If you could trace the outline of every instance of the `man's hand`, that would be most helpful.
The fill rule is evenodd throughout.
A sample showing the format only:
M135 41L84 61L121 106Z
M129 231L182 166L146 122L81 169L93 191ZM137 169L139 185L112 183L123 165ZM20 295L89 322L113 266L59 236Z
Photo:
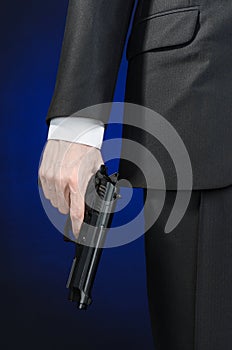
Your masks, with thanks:
M73 143L60 140L49 140L46 145L39 171L39 176L45 197L50 200L53 206L57 208L61 213L66 214L70 213L72 223L73 233L77 239L79 232L84 216L84 211L85 207L84 198L87 186L90 179L104 162L102 158L100 150L94 147L78 143Z

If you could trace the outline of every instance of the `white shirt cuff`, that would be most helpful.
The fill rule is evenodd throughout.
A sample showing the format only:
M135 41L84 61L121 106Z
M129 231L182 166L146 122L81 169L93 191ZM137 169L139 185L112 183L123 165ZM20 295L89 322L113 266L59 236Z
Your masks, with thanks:
M51 119L47 139L61 140L78 143L84 144L95 147L100 149L102 145L104 134L104 124L102 121L89 118L85 117L58 117Z

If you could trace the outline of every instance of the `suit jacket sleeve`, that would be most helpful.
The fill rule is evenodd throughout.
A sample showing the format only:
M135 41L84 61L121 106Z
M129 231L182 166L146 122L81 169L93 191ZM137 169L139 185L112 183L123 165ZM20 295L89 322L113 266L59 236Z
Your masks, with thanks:
M135 0L70 0L69 2L64 35L60 59L54 92L47 115L46 120L48 124L51 118L62 116L68 116L86 107L107 102L112 102L119 67L132 12Z

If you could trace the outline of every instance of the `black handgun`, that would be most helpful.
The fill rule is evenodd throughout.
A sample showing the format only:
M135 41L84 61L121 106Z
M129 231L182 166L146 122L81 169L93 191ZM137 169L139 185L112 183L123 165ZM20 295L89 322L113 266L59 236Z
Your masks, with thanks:
M84 218L76 243L75 257L72 265L67 284L67 288L69 289L69 300L77 303L78 308L86 310L92 301L91 292L102 252L106 237L107 231L111 224L116 201L120 197L117 183L119 174L115 173L109 176L107 173L107 168L103 163L97 172L89 181L85 196L85 211Z

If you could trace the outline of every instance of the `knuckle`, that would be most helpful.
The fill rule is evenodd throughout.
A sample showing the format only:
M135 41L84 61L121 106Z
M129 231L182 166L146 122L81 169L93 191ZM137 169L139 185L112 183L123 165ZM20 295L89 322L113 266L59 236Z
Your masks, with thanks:
M43 190L44 197L48 200L50 200L49 194L47 193L48 192Z
M59 181L60 186L63 190L69 183L69 181L68 176L62 176L61 174Z
M71 220L76 221L76 220L78 221L82 221L83 217L82 212L81 214L78 210L77 212L70 212L70 214Z
M57 204L54 199L50 199L50 201L53 206L53 207L58 208Z
M75 189L76 191L78 187L78 183L76 178L70 177L69 176L68 182L71 188Z
M68 208L60 207L58 208L60 213L65 215L69 213L69 209Z
M61 180L61 176L60 178L59 174L55 174L57 175L54 175L53 180L55 184L58 188L61 187L62 181Z
M46 180L52 182L54 179L54 173L52 169L50 168L45 171L45 176Z
M47 173L46 172L45 177L48 181L53 182L54 178L53 174L49 173Z
M75 186L77 186L78 182L78 177L76 171L71 171L67 176L69 184Z
M43 178L45 176L44 169L40 167L39 169L39 173L38 173L40 178Z

